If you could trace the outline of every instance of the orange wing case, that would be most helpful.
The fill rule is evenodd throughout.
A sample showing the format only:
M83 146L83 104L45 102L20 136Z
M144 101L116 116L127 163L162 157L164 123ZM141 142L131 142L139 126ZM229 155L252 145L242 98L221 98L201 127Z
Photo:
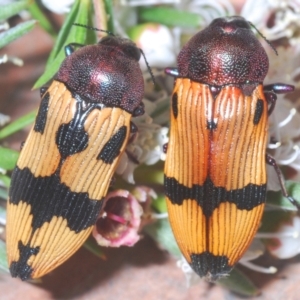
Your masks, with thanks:
M267 112L267 104L263 94L261 84L257 87L251 96L245 96L239 88L228 86L223 88L217 98L213 98L208 85L195 83L188 79L177 79L172 99L171 129L165 168L165 179L167 202L170 220L176 239L183 254L201 276L209 274L227 274L249 246L259 225L264 206L266 185L265 151L266 147L268 119L266 113L262 114L257 110Z
M110 36L102 39L97 45L86 46L72 53L68 50L69 55L65 60L50 87L43 90L42 101L33 127L23 147L16 167L13 173L9 195L7 225L7 242L8 262L12 276L24 280L41 277L62 263L82 245L90 233L99 215L101 208L119 159L125 148L131 131L131 117L142 113L143 79L139 65L140 51L131 41Z
M184 256L196 273L213 281L228 274L234 265L247 250L259 226L266 200L266 150L268 123L268 103L264 94L262 83L268 69L268 59L264 50L252 32L248 23L241 17L217 19L206 29L194 36L182 50L178 58L178 69L170 69L166 71L176 77L171 106L170 140L168 144L165 168L165 191L170 222L176 239Z

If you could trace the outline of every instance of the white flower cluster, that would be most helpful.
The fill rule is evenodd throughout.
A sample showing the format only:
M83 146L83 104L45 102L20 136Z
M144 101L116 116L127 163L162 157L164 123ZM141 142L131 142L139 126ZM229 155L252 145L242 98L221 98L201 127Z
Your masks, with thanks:
M293 38L298 31L300 24L300 4L299 0L247 0L242 8L241 15L251 22L270 40L276 40L284 37L289 38ZM268 26L266 25L272 15L272 26Z
M272 152L273 157L274 157L279 165L288 165L299 172L300 170L300 143L298 140L300 133L300 115L295 106L291 101L286 98L290 95L278 95L278 97L274 111L270 117L270 127L269 134L271 142L270 142L268 147ZM271 83L284 82L295 86L295 90L300 88L299 76L300 74L300 62L299 58L300 54L300 45L292 45L288 47L277 47L278 56L272 53L272 49L267 49L270 59L270 69L265 83Z
M138 126L138 131L133 141L130 141L126 149L126 150L122 156L116 172L120 175L126 180L130 183L134 184L134 179L133 172L138 166L140 164L152 165L164 158L163 146L168 142L168 128L164 127L159 124L153 122L153 119L148 115L155 110L156 104L148 100L144 99L145 109L146 113L140 117L134 118L134 123Z
M55 13L60 14L64 14L69 12L72 5L73 5L74 1L75 0L41 0L41 1L46 8Z

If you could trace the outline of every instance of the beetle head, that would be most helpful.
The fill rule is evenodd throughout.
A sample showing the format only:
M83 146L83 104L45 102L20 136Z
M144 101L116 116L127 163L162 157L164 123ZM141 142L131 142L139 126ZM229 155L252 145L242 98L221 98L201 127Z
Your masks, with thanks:
M220 18L216 19L205 29L196 34L183 48L178 57L178 63L179 77L186 77L198 82L220 86L231 84L261 83L264 79L267 73L269 64L267 55L264 49L252 31L249 23L243 17L233 16L235 17Z
M119 107L131 113L141 104L144 91L144 82L141 70L138 62L141 56L141 51L134 43L127 39L113 36L108 36L101 39L99 43L95 45L84 46L73 53L64 60L55 78L57 80L65 83L70 90L78 94L88 102L97 102L109 107Z

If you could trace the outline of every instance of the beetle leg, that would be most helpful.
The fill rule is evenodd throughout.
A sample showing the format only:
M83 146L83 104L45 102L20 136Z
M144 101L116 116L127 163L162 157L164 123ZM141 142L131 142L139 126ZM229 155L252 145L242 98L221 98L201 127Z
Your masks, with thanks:
M136 124L131 121L130 122L130 133L133 134L138 132L138 128Z
M116 177L114 176L113 175L109 183L109 187L113 187L115 185L116 181Z
M41 99L43 97L45 93L48 89L49 87L44 86L40 88L40 93Z
M139 160L137 159L133 153L126 149L125 151L129 160L135 164L138 165L140 164Z
M268 111L268 115L270 116L274 110L277 98L277 95L275 94L283 94L287 93L292 92L294 91L294 87L295 86L286 84L280 83L274 83L276 84L265 85L263 91L264 89L264 94L268 103L270 106Z
M285 94L291 92L293 92L295 88L293 85L291 85L280 83L276 83L274 84L265 85L264 88L264 92L272 92L278 94Z
M22 141L20 145L20 152L23 148L25 143L25 141Z
M170 68L166 68L165 71L166 74L174 77L178 77L179 75L178 69L176 68L168 67Z
M273 92L265 92L264 94L266 98L267 102L269 106L268 112L268 116L270 116L274 110L277 98L277 95Z
M271 155L267 154L266 155L266 161L269 165L273 166L276 173L278 177L282 192L284 197L286 197L299 211L300 209L300 205L293 197L289 195L286 189L284 181L284 178L280 169L276 162L276 161Z
M142 101L134 110L132 116L135 117L143 115L145 113L144 104Z
M168 143L165 143L163 146L163 151L166 155L168 147Z

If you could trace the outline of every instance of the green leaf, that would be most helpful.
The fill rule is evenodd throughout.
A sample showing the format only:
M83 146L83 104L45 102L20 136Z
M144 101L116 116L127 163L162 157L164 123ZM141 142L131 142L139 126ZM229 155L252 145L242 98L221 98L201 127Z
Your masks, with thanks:
M156 7L144 7L140 9L139 14L140 19L144 22L151 22L158 23L169 26L176 26L193 28L198 27L203 19L199 14L189 12L175 9L170 7L162 6Z
M0 181L2 181L7 188L10 186L10 177L6 176L8 175L0 174ZM5 193L5 197L6 199L6 195Z
M8 197L8 190L6 190L0 187L0 199L6 200ZM0 175L0 177L3 176L5 175Z
M113 11L113 7L112 2L111 0L104 0L105 11L107 16L107 30L111 32L112 33L114 33Z
M84 247L89 251L98 257L105 260L106 258L106 257L102 249L94 240L90 239L89 239L84 243Z
M158 184L163 185L164 179L163 167L163 163L164 162L160 161L156 163L157 164L147 166L145 165L141 165L135 170L134 174L134 178L136 182L136 185L141 184L145 185L150 184Z
M4 21L9 18L17 14L28 6L29 2L28 0L24 1L16 1L6 5L1 5L0 16L0 22Z
M34 122L36 114L36 111L33 111L23 116L6 126L0 130L0 140L5 138L22 129L28 125L32 124Z
M177 257L181 257L181 253L176 242L171 228L168 219L166 218L167 219L162 219L158 220L153 223L146 226L145 226L143 230L149 235L164 249L165 249L172 254Z
M77 0L72 7L71 11L68 15L60 31L54 47L51 53L47 62L45 73L41 76L35 84L33 88L39 88L52 79L52 78L58 70L61 64L65 58L65 54L64 47L69 44L74 43L83 45L88 44L94 44L96 41L96 36L94 31L81 27L72 25L75 23L91 26L92 24L92 12L91 14L92 5L91 0Z
M230 273L228 277L221 279L216 283L230 290L243 296L256 296L260 294L260 293L259 289L255 287L255 286L249 278L244 274L240 271L238 269L234 268Z
M262 218L261 225L258 232L268 233L271 232L276 232L280 226L284 223L289 223L291 222L291 218L295 215L295 213L290 211L290 210L281 210L276 209L278 210L265 210Z
M9 273L8 263L7 262L6 247L5 243L1 240L0 241L0 269Z
M160 194L156 199L151 202L151 205L154 210L160 213L164 213L167 212L167 206L165 198L166 197L162 194Z
M55 37L57 36L56 32L50 21L48 19L44 13L36 2L35 0L28 8L28 9L32 17L38 21L40 26L47 32L52 36Z
M287 198L283 196L282 191L268 191L267 196L267 204L278 207L280 207L283 209L293 211L297 211L297 209ZM285 183L286 188L289 195L293 197L299 204L300 202L300 183L289 180L288 179Z
M8 30L1 33L0 34L0 49L11 42L24 35L34 28L34 26L36 22L35 20L31 20L19 24L16 26Z
M19 154L20 153L16 151L11 149L5 148L0 146L0 168L4 169L5 170L11 170L15 167Z

